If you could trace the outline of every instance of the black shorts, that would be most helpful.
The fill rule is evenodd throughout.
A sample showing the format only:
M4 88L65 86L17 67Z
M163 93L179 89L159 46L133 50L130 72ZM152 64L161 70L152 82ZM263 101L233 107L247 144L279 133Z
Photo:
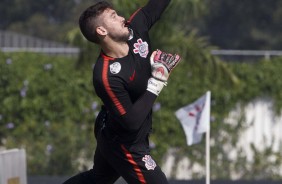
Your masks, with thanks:
M166 177L159 167L150 155L149 147L149 143L148 139L135 144L122 144L113 136L108 134L107 128L102 128L102 130L96 130L97 141L97 145L94 157L94 164L93 169L79 174L67 180L64 184L113 184L120 176L123 177L128 184L168 184Z

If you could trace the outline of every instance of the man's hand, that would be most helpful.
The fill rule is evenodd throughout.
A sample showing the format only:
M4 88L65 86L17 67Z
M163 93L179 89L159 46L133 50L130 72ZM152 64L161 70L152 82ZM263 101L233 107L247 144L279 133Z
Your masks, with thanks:
M166 82L167 81L172 70L174 69L181 59L179 55L175 54L174 55L157 50L153 52L150 58L151 68L152 76L156 79Z

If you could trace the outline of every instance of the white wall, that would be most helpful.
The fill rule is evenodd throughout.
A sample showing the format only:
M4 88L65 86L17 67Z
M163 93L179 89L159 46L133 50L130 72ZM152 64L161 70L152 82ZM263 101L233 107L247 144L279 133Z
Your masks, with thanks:
M24 149L12 149L10 150L1 151L0 154L0 184L25 184L27 183L26 168L26 154Z
M251 102L244 107L237 106L237 108L230 112L229 116L226 120L226 123L229 123L235 125L238 123L238 119L245 113L245 121L246 129L239 135L239 140L237 144L237 147L232 149L231 145L222 145L229 150L229 158L235 160L236 160L238 155L237 152L238 149L242 149L247 157L248 162L253 162L253 153L250 148L250 144L253 143L256 148L261 151L268 147L272 145L272 150L275 152L281 152L282 156L282 115L276 117L272 110L273 102L269 99L264 99L260 98L262 99L257 99ZM188 158L183 158L177 166L174 166L175 162L174 155L175 153L172 148L171 150L169 150L162 168L164 172L168 177L172 176L173 172L177 171L175 175L176 179L193 179L191 173L194 172L200 173L204 175L205 168L204 166L196 165L191 166L191 163ZM231 179L240 179L242 173L237 173L233 172L235 173L231 173ZM282 165L280 168L280 174L282 177Z

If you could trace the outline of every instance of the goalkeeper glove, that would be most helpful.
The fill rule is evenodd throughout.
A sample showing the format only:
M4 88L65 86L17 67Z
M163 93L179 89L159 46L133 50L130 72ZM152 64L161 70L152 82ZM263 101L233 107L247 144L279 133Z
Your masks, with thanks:
M156 79L152 77L150 78L149 78L147 87L147 91L149 91L154 94L158 96L164 86L166 86L166 82L161 81Z
M172 70L174 69L181 59L179 55L175 54L174 55L157 50L153 52L150 58L152 76L156 79L166 82L167 81Z

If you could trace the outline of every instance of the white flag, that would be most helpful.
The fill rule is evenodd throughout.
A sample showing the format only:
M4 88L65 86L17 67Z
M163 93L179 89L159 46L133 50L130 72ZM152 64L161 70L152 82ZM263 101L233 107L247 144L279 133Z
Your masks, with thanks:
M175 112L176 116L180 121L185 133L188 146L199 143L200 142L202 138L202 134L209 130L210 126L210 91L208 91L208 92L193 103L181 108Z

